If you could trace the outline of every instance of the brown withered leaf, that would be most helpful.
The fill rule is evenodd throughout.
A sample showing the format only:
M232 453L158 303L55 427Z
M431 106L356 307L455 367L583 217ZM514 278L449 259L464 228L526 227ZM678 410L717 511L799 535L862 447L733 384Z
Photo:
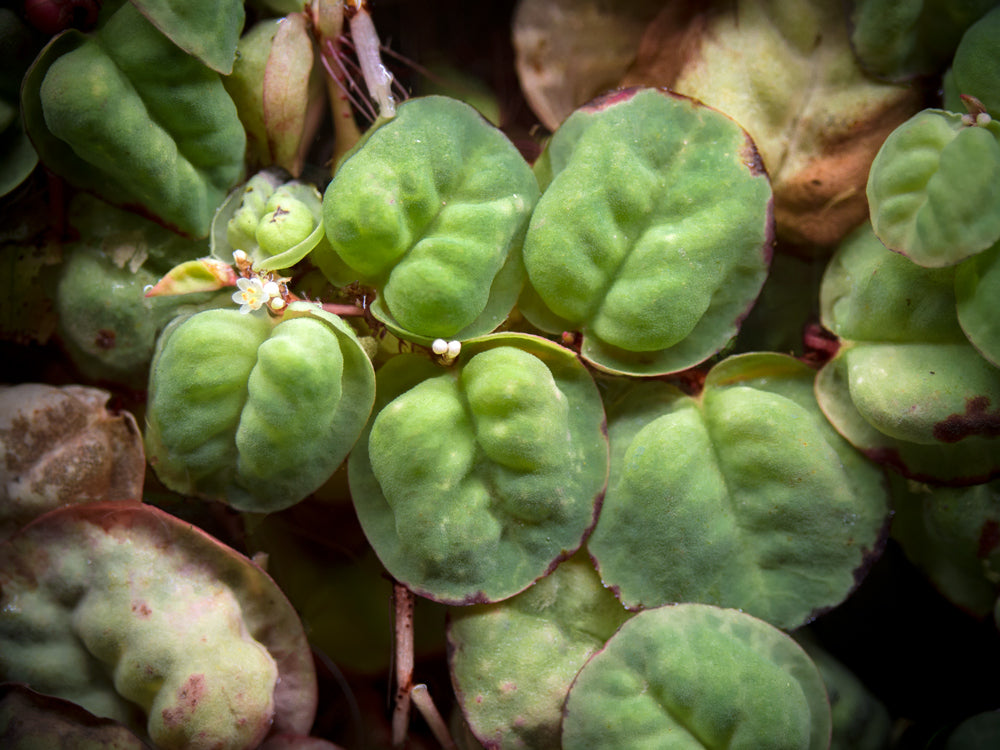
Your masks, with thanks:
M110 719L96 717L78 705L55 697L38 693L21 684L7 683L0 685L0 745L11 750L25 750L38 747L71 748L78 750L145 750L148 746L129 730Z
M635 58L645 27L653 19L664 0L520 0L514 14L512 36L516 57L516 67L522 90L532 110L546 128L553 131L576 108L608 89L613 88Z
M29 383L0 387L0 538L5 538L22 525L45 512L64 505L101 500L136 500L141 498L145 468L145 457L141 434L133 416L129 412L112 413L105 407L111 394L99 389L75 385L58 387Z
M888 133L921 108L920 94L914 87L884 83L868 78L856 62L849 43L846 20L840 5L819 0L743 0L711 6L687 1L669 3L647 29L634 65L620 81L622 85L661 85L701 100L735 118L753 136L774 186L777 236L793 245L831 247L868 216L865 187L871 162Z

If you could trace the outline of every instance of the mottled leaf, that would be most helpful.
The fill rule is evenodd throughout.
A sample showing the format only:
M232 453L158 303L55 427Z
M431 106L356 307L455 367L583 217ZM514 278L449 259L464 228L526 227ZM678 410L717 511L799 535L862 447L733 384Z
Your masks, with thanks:
M316 711L316 683L311 654L295 612L273 582L251 561L194 527L152 507L135 503L97 503L69 507L45 514L0 546L0 679L25 682L35 690L78 703L93 714L115 719L151 738L158 748L256 747L269 731L307 733Z
M600 747L627 750L655 747L665 750L702 748L740 750L824 750L829 746L831 730L830 708L819 672L800 646L780 630L739 611L694 604L681 604L644 611L625 623L600 652L591 657L575 679L566 703L561 747L565 750L581 750Z
M783 628L795 627L845 599L881 549L881 536L888 517L888 498L880 471L837 435L824 418L812 395L814 371L788 356L773 354L747 354L729 358L712 369L699 396L692 397L658 381L627 388L607 404L612 461L609 482L601 517L588 544L605 584L614 588L626 607L639 608L674 602L698 602L738 608Z
M523 593L500 603L451 610L448 632L450 668L459 704L473 732L485 746L525 750L545 750L558 746L562 708L572 680L584 663L629 616L603 584L584 553L578 553Z

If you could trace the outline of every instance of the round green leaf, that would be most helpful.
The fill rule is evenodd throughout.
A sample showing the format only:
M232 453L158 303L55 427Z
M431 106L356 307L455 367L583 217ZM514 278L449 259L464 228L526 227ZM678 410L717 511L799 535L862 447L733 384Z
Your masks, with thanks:
M826 422L812 395L814 371L788 356L773 354L747 354L726 359L709 372L702 395L693 398L662 382L646 383L627 389L607 404L612 467L602 513L588 546L607 585L614 587L626 607L641 608L672 602L697 602L737 607L786 629L798 625L844 600L878 551L889 508L881 472L850 447Z
M1000 368L1000 320L996 313L996 302L1000 297L1000 242L992 248L967 260L957 267L955 275L955 290L958 320L968 339L986 359Z
M504 602L452 609L448 629L449 659L455 691L465 717L476 737L486 746L541 750L558 747L562 708L572 680L589 656L599 649L629 615L603 585L586 555L580 552L524 592Z
M27 131L45 165L78 186L96 193L113 203L138 209L185 234L202 237L208 234L213 212L242 172L246 138L234 104L223 87L219 76L170 42L129 3L124 3L95 35L88 36L72 30L59 35L43 51L25 77L21 100Z
M770 258L772 230L770 187L751 139L733 120L694 101L659 90L645 89L614 93L577 111L560 127L535 166L543 183L550 180L531 220L523 251L531 289L522 310L532 323L553 333L553 319L583 333L582 356L602 369L639 375L655 375L689 368L720 350L733 336L764 283Z
M573 683L565 708L562 743L563 750L657 748L665 750L702 748L823 750L829 746L831 730L830 710L822 680L812 661L790 637L762 621L738 611L694 604L681 604L644 611L625 623L602 650L589 659Z
M824 326L839 337L854 341L903 342L962 342L964 337L955 314L955 267L931 269L917 265L904 256L888 251L866 223L848 236L831 259L823 275L820 291L821 318Z
M917 480L955 484L976 484L1000 473L1000 454L997 442L1000 432L995 404L1000 404L1000 370L990 365L969 344L896 344L859 343L844 347L820 372L816 381L816 398L828 419L844 437L869 457Z
M466 342L456 367L442 372L417 355L395 357L379 370L377 412L351 455L349 465L350 490L364 531L389 573L421 595L452 604L498 601L522 590L578 548L594 522L607 475L607 445L603 427L604 413L593 379L571 352L542 338L521 334L498 334Z
M871 166L867 189L872 225L877 236L890 249L903 254L922 266L933 267L952 265L993 245L1000 237L1000 191L995 190L1000 178L1000 123L967 124L960 115L942 110L925 110L905 122L886 139Z
M374 286L379 293L371 312L397 335L426 344L438 337L463 340L493 331L506 318L524 284L520 249L527 221L538 195L538 185L528 166L512 143L470 106L442 96L413 98L399 106L396 116L370 131L339 166L323 197L324 225L333 249L364 283Z
M292 303L281 319L272 319L266 312L244 315L235 309L209 310L171 324L160 339L151 369L146 434L147 454L160 479L174 491L222 500L241 510L268 512L287 507L305 498L327 480L344 459L364 427L374 399L374 372L354 332L343 321L309 303Z
M1000 118L1000 8L994 8L967 29L956 51L952 65L953 85L961 95L972 95L981 102L992 116Z
M38 691L72 701L98 716L113 718L148 737L160 748L256 747L269 731L307 733L316 709L316 684L311 652L295 612L274 583L256 565L198 529L152 507L134 503L96 503L55 510L27 526L0 547L0 680L24 682Z

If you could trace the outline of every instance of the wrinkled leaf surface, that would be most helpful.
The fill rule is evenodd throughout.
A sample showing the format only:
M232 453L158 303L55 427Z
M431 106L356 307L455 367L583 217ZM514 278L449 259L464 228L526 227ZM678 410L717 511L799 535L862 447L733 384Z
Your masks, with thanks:
M701 396L691 397L664 383L639 384L607 403L612 466L602 514L588 546L606 585L613 587L628 608L643 608L671 602L700 602L738 608L783 628L795 627L846 598L880 549L880 537L888 515L888 499L880 471L835 433L823 417L812 394L814 371L788 356L773 354L749 354L728 358L710 371Z
M670 750L685 748L823 750L829 746L831 727L830 708L819 672L800 646L784 633L762 621L738 611L694 604L659 607L639 614L629 620L581 670L572 687L565 708L562 743L563 750L604 747L625 750L655 747Z
M506 318L520 291L524 278L520 250L527 221L538 195L538 185L528 166L511 142L470 106L441 96L413 98L400 105L395 117L374 128L340 164L323 198L325 232L334 250L362 282L373 285L379 293L371 312L398 336L426 344L439 337L463 340L492 331Z
M752 141L732 119L690 100L654 89L636 89L616 93L587 105L568 118L534 166L545 191L533 213L523 251L530 284L519 306L531 323L548 332L579 330L583 333L582 356L602 369L638 375L654 375L686 369L721 349L733 336L764 283L771 254L771 192Z
M376 413L348 460L351 494L366 534L389 573L419 594L453 605L502 600L520 591L578 548L595 520L607 474L607 446L603 428L604 413L593 380L571 352L541 338L520 334L498 334L466 342L456 367L443 371L419 356L396 356L379 370Z

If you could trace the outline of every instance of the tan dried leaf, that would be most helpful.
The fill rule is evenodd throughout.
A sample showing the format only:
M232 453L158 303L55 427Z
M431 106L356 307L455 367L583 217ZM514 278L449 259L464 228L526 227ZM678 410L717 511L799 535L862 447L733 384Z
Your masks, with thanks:
M832 246L868 216L865 189L870 163L889 132L921 108L920 93L913 87L870 80L857 64L850 47L845 17L839 4L816 0L744 0L711 7L688 2L669 3L647 30L634 65L622 79L620 84L665 86L698 99L736 119L754 138L774 187L777 236L795 245Z
M137 500L141 498L145 468L145 458L141 434L133 416L129 412L111 413L106 406L111 394L99 389L75 385L60 387L31 383L0 387L0 538L5 538L22 525L45 512L64 505L101 500Z
M515 11L512 29L517 71L523 92L530 106L545 127L553 131L573 110L609 88L613 88L634 59L645 28L663 4L660 0L521 0Z

